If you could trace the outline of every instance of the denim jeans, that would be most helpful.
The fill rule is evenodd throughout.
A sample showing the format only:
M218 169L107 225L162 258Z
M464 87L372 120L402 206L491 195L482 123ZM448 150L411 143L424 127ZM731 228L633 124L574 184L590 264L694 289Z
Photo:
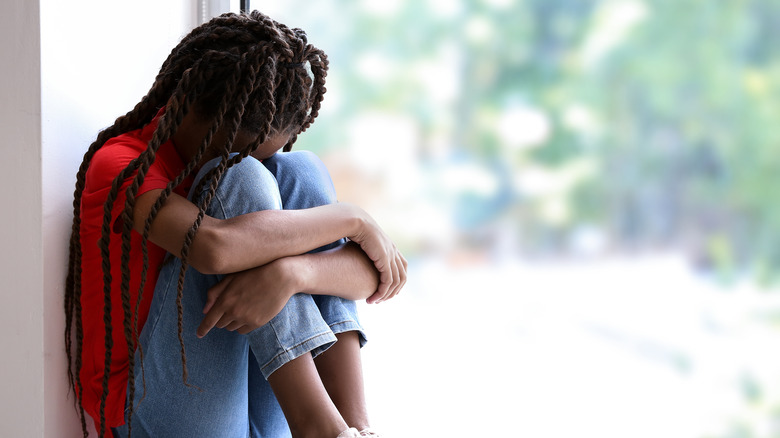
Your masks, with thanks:
M315 356L336 342L335 333L355 330L360 334L361 346L365 343L365 336L358 320L355 302L332 296L295 294L280 313L268 323L246 335L216 328L201 340L196 337L196 329L202 320L207 290L221 279L221 275L203 275L190 266L185 279L183 298L183 334L187 363L189 388L182 380L176 297L180 260L175 258L161 268L147 321L141 332L139 341L143 351L143 374L140 365L140 353L136 352L135 383L136 390L132 423L132 436L139 437L289 437L290 433L286 421L266 379L272 373L290 360L309 352ZM265 209L302 209L336 202L335 190L325 167L313 153L299 151L277 154L262 162L250 157L230 168L222 178L207 214L222 219ZM217 159L205 164L196 178L196 184L205 172L217 165ZM127 424L113 430L117 436L127 436ZM335 242L320 251L343 243Z

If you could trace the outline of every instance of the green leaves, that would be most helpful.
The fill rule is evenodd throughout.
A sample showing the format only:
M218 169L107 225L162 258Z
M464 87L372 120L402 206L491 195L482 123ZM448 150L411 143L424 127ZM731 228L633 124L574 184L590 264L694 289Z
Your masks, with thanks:
M780 245L780 208L773 198L774 187L780 187L780 114L780 53L774 47L780 36L780 4L767 0L715 2L700 0L514 0L392 1L378 9L369 2L330 1L312 11L300 6L292 23L310 31L312 41L325 48L332 60L327 96L320 120L300 142L323 152L350 142L347 127L367 112L399 116L412 121L420 166L444 166L455 157L466 157L484 169L497 160L507 165L516 176L539 171L558 176L574 163L586 161L596 171L555 194L555 204L566 210L568 221L552 225L533 203L550 204L511 180L503 180L510 204L482 222L500 219L500 215L523 215L516 225L520 235L552 229L560 238L541 242L542 250L569 251L572 234L584 225L605 230L612 248L668 247L690 251L693 258L738 271L780 266L774 247ZM486 199L472 199L471 208L478 208ZM322 14L338 10L337 19ZM733 248L725 264L725 248ZM468 210L460 204L453 212ZM523 245L537 245L529 238Z

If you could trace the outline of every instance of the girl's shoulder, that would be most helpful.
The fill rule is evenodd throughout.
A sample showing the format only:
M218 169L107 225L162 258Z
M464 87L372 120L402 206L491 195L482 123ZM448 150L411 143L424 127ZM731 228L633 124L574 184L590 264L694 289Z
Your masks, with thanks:
M87 189L97 189L111 185L114 179L120 172L126 168L129 163L140 155L147 147L147 141L145 141L137 135L137 131L131 131L108 140L94 155L90 163L85 177L86 181Z

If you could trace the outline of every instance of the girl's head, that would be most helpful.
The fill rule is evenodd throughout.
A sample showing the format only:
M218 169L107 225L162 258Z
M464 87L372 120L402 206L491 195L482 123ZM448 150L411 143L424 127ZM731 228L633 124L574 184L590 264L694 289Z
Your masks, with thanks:
M238 132L254 135L258 139L252 146L262 143L269 135L279 134L291 137L286 149L291 147L299 133L306 129L316 117L325 91L324 84L327 68L327 58L324 53L307 42L306 34L301 29L291 29L256 11L248 15L225 14L195 29L180 42L162 66L155 85L167 89L171 104L180 105L186 101L192 111L205 123L218 121L218 128L228 131L228 140Z
M87 170L95 153L111 138L146 126L163 107L164 111L145 151L117 175L105 203L106 211L111 211L124 181L130 180L121 219L122 259L129 256L135 196L160 146L194 125L202 131L195 137L193 150L188 154L185 168L163 191L144 224L142 251L143 269L140 274L142 286L149 266L146 241L151 224L173 189L194 172L205 157L220 156L224 159L201 180L206 184L193 190L207 190L198 205L200 213L186 237L181 251L182 267L179 278L178 294L181 298L189 248L222 175L234 164L253 153L264 155L274 152L281 147L289 151L299 134L309 127L317 116L324 93L328 62L325 53L308 43L305 33L299 29L291 29L256 11L249 14L224 14L196 28L175 47L163 65L150 91L135 107L98 135L86 153L78 172L74 197L74 216L70 246L69 268L65 294L65 345L69 363L68 374L72 388L78 393L82 427L86 434L86 423L80 393L82 386L80 380L82 342L83 336L81 317L81 202ZM138 337L137 312L123 320L123 330L128 349L129 381L134 381L134 351ZM143 290L141 285L136 303L130 303L128 263L123 262L120 289L123 309L138 308ZM112 303L111 276L104 276L105 305L103 312L110 315ZM110 217L104 220L99 246L107 249L113 224ZM110 372L110 335L106 342L105 375ZM109 388L105 383L100 406L105 406ZM183 377L186 383L186 356L182 345ZM105 421L101 407L100 435L105 434ZM129 399L133 400L134 384L129 387ZM120 327L105 327L107 333ZM110 256L103 252L104 264ZM231 157L229 152L240 152Z

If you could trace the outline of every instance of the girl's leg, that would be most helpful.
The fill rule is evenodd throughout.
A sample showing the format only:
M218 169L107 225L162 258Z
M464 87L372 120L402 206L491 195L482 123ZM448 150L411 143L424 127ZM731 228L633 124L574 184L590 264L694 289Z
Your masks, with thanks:
M322 317L340 341L326 350L318 349L313 352L316 357L314 361L325 388L341 414L350 426L363 430L368 426L364 392L360 348L366 343L366 337L358 320L355 302L337 297L325 295L313 296ZM263 163L275 177L279 186L283 209L297 209L308 208L337 202L335 189L326 168L316 155L306 151L299 151L287 153L278 153ZM340 241L316 250L320 251L344 243Z
M248 418L250 429L249 437L255 438L272 437L290 437L290 430L286 421L282 422L277 421L278 418L284 418L283 412L271 387L261 372L258 364L253 355L250 354L248 373L248 378L249 394L248 398L249 414Z
M361 430L369 428L369 423L365 400L361 359L360 352L360 339L357 331L349 331L336 334L338 342L315 359L316 366L322 381L331 399L349 426Z
M305 363L310 350L326 347L335 341L335 337L321 318L316 305L309 295L295 295L271 322L246 336L220 329L214 330L200 340L194 335L201 320L207 289L220 281L220 276L204 275L191 268L187 272L184 285L182 334L186 351L189 387L182 384L182 370L177 332L176 290L180 261L175 259L161 269L148 319L140 337L144 355L144 373L141 372L140 357L136 355L136 408L132 420L133 436L181 436L246 437L250 430L247 372L255 358L267 371L285 367L300 359ZM208 212L212 216L225 218L251 211L281 207L276 181L256 159L246 159L229 170L223 178ZM264 427L270 431L287 431L287 423L275 403L262 418ZM254 394L265 400L273 399L266 386L252 389ZM298 389L316 393L322 386L321 382ZM116 429L120 436L127 436L126 425ZM316 314L319 318L300 318L308 314ZM208 170L209 162L200 173ZM283 435L273 432L272 437Z
M251 391L249 399L250 413L250 431L253 436L282 436L276 422L267 420L271 412L283 411L294 437L318 436L336 436L347 427L335 406L328 397L312 359L312 351L316 354L331 345L337 339L323 320L312 296L305 294L297 294L291 298L283 311L264 326L250 333L247 337L260 373L256 372L254 363L250 362L249 379ZM239 204L244 197L252 195L235 188L223 196L221 204L232 205ZM246 212L226 207L226 212L215 217L229 217ZM269 385L279 403L267 404L271 398L268 393ZM261 383L256 377L261 375L267 379L267 383ZM261 163L248 158L255 166L262 167ZM242 180L250 179L253 175L246 175Z
M320 295L314 297L322 317L336 335L338 342L320 354L314 360L324 385L334 403L349 426L362 430L369 427L363 380L362 365L360 350L367 341L363 330L358 321L356 306L355 302L332 296Z
M249 349L246 339L232 332L218 330L200 340L195 335L205 301L205 291L218 280L215 276L203 275L194 270L189 270L185 279L185 288L182 302L183 310L182 334L186 353L189 387L182 382L182 364L179 351L180 347L177 333L178 323L176 300L177 281L180 261L175 259L161 270L148 318L139 340L144 356L142 369L140 351L136 352L134 410L132 418L132 437L191 436L236 437L245 436L249 427L245 412L248 408L246 370L248 365ZM128 434L128 425L117 428L118 435L125 438Z
M296 294L290 300L281 313L273 318L270 322L247 335L250 346L256 360L249 364L249 421L251 437L269 437L286 436L273 431L279 429L274 422L268 422L266 418L269 414L267 403L269 396L267 388L271 388L278 403L273 405L274 411L280 406L294 437L336 437L347 426L325 390L312 359L312 354L323 350L334 343L336 338L321 316L312 297L306 294Z
M335 437L348 426L330 399L322 383L318 383L317 369L311 359L311 354L306 354L288 363L269 376L269 381L264 378L255 360L249 360L249 374L248 378L250 391L249 402L250 437L287 437L291 433L286 424L281 429L277 422L268 420L283 415L287 417L294 436L326 436ZM321 430L315 425L324 423L337 426L327 431ZM310 417L312 412L326 418L315 421ZM287 409L282 411L275 393ZM313 391L300 389L298 385L316 389Z
M317 371L311 355L307 353L282 367L270 376L268 380L288 420L293 437L300 438L326 438L336 437L349 427L330 398Z

